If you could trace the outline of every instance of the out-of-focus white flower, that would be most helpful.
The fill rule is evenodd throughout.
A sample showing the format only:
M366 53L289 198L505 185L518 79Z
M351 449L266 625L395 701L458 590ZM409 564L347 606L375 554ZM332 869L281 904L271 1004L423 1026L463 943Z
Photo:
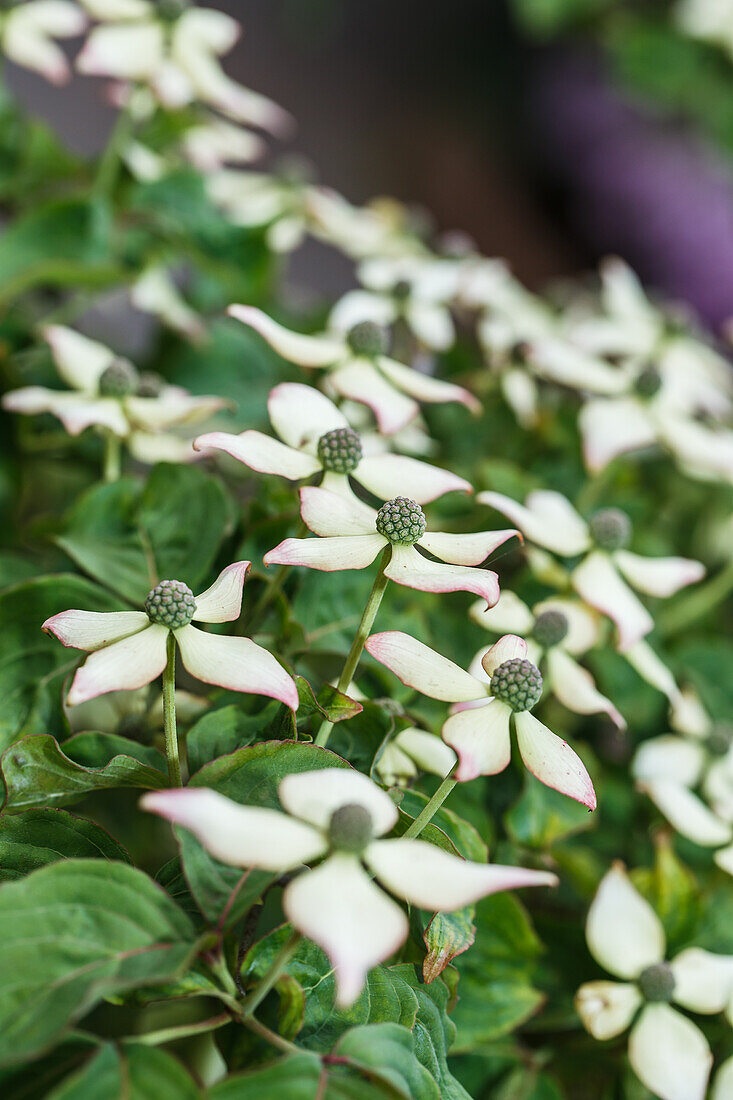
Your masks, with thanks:
M442 779L451 771L457 760L456 754L440 737L416 727L410 727L400 731L385 747L376 764L376 771L381 781L387 786L405 786L422 773L435 774Z
M392 452L405 454L422 458L437 454L440 448L438 444L430 435L423 417L419 414L403 428L388 436L381 434L375 427L372 416L367 407L356 402L345 400L340 403L341 410L355 429L359 431L363 444L364 454L368 456Z
M286 167L282 170L270 173L247 170L223 169L212 174L206 181L207 192L212 201L221 208L231 223L243 227L267 227L267 244L277 253L292 253L302 244L308 229L306 203L310 188L309 173L302 167Z
M683 692L677 705L672 710L673 722L680 732L667 734L647 740L639 746L632 764L632 772L641 790L647 794L676 831L699 845L717 849L714 857L717 864L733 875L733 741L733 730L714 724L702 707L695 693Z
M589 910L585 933L591 954L601 966L622 981L599 980L583 984L576 995L576 1008L583 1024L595 1039L606 1040L618 1036L631 1025L628 1052L632 1068L644 1085L661 1100L704 1100L713 1059L705 1036L689 1018L670 1006L672 1002L698 1014L715 1014L727 1008L733 986L733 959L693 947L683 950L669 964L665 960L666 940L664 930L654 910L632 885L621 865L615 865L604 877Z
M710 1096L710 1100L733 1100L733 1055L721 1064L715 1076Z
M136 739L140 734L163 730L163 702L161 693L152 693L148 685L136 690L111 692L71 707L65 700L65 714L72 731L100 731ZM182 690L176 690L176 710L177 720L182 723L192 723L208 709L209 703L206 699Z
M139 374L130 362L117 356L111 349L64 326L50 325L44 333L60 376L71 389L64 391L35 386L21 388L3 395L2 406L9 411L29 415L50 413L58 418L70 435L78 435L90 426L101 428L124 440L131 454L141 462L152 464L162 461L192 461L196 456L190 441L175 434L172 430L200 422L228 404L224 399L214 396L194 396L181 387L169 385L156 375Z
M150 683L162 673L166 665L168 635L174 635L185 668L196 679L235 691L265 695L280 700L293 710L298 710L298 695L295 683L273 656L248 638L207 633L192 626L192 622L219 623L237 620L241 611L243 588L250 562L240 561L226 568L206 591L196 597L182 581L162 581L148 594L144 611L100 613L74 609L57 614L43 623L43 629L67 646L90 653L75 675L66 701L72 707L110 692L135 690Z
M527 642L529 659L540 668L545 684L563 705L580 714L606 713L619 728L625 728L626 722L613 703L598 690L591 674L574 659L597 645L600 639L600 616L578 600L556 597L543 600L531 609L513 592L503 588L498 603L488 610L479 602L470 607L469 616L480 626L496 635L511 633L523 637ZM472 674L488 681L481 662L490 647L483 647L476 655L468 669Z
M679 28L684 34L716 44L733 57L733 3L729 0L679 0L673 9L673 17Z
M221 450L260 473L273 474L297 481L320 474L322 487L353 499L350 478L382 500L394 497L400 490L420 504L428 503L451 491L471 492L470 484L450 472L411 458L388 453L365 457L360 435L352 429L343 413L323 394L312 387L297 383L283 383L271 390L268 399L268 410L276 438L250 429L238 435L221 432L207 433L194 441L194 449Z
M384 570L385 576L396 583L422 591L437 593L468 591L480 596L491 607L499 597L498 577L495 572L478 567L500 546L518 533L513 529L459 534L427 531L427 524L421 508L415 501L400 497L387 501L377 512L353 496L348 497L317 486L300 489L302 518L310 530L319 537L315 539L288 538L264 556L264 564L299 565L323 571L333 571L367 568L387 546L391 549L390 559ZM440 560L434 561L419 551L425 551Z
M320 186L308 189L306 206L309 227L314 236L335 247L355 260L425 254L424 247L410 225L410 217L407 208L395 200L375 200L362 208L354 205L333 189Z
M290 115L269 99L238 84L225 74L218 59L233 47L241 33L238 22L223 12L182 4L176 0L155 4L143 0L127 3L103 0L81 0L89 13L102 23L91 31L77 61L79 72L148 85L163 105L170 109L178 109L196 101L209 105L239 122L280 134L291 127Z
M464 388L423 374L385 355L388 339L385 330L369 321L358 324L346 333L333 329L319 336L302 335L284 328L258 309L243 305L231 305L228 311L231 316L256 330L278 354L289 361L307 368L329 368L328 384L341 396L366 405L374 412L381 431L390 434L404 428L419 412L419 401L430 403L459 402L474 412L480 411L480 405L474 396Z
M562 557L582 556L582 561L570 572L570 583L585 602L610 618L617 625L619 650L640 670L653 663L647 652L638 649L641 640L654 628L653 618L625 581L639 591L660 598L668 597L704 576L706 570L700 562L680 557L648 558L626 550L632 534L631 524L625 513L617 509L604 509L595 513L587 523L563 495L555 491L539 490L530 494L523 505L500 493L484 492L477 495L477 501L495 508L516 524L529 541Z
M65 55L54 39L74 37L83 33L87 26L86 16L77 3L70 0L29 0L0 13L0 46L4 54L12 61L21 66L39 73L52 83L58 85L64 84L70 79L71 71Z
M556 885L556 877L549 873L466 861L420 839L382 839L398 821L397 809L388 794L361 773L343 767L286 775L277 791L285 812L262 807L240 805L204 787L144 795L141 806L191 830L215 858L239 867L254 867L279 872L296 871L303 865L322 860L315 869L306 869L290 881L283 892L283 908L291 924L327 952L335 971L338 1007L347 1007L359 996L369 970L395 952L406 939L409 925L403 909L384 891L427 911L454 911L492 893L527 886Z
M153 263L148 266L132 286L130 296L133 306L143 312L149 313L157 317L168 327L194 342L202 341L206 333L206 328L201 317L185 300L164 265Z
M477 677L403 632L389 631L372 635L365 644L369 653L398 676L401 681L432 698L459 704L482 703L454 713L443 726L442 737L458 754L459 763L455 778L465 782L479 775L497 774L509 765L511 754L511 725L513 720L521 756L525 765L541 782L581 802L591 810L596 808L596 797L592 782L583 763L569 745L529 713L542 694L542 678L536 666L526 659L527 643L515 636L508 634L488 650L481 662L485 677Z

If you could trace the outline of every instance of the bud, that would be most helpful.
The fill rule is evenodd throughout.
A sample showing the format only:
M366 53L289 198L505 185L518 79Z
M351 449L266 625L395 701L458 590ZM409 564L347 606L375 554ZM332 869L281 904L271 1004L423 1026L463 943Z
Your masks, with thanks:
M359 803L349 803L340 807L332 814L329 825L329 837L332 847L336 850L353 854L360 854L373 838L374 832L372 819L368 810Z
M609 551L613 551L626 547L630 541L632 532L631 522L627 514L618 508L609 508L598 511L590 519L590 530L592 538L599 548Z
M533 631L534 640L544 649L553 647L563 641L567 635L569 626L567 616L562 612L555 609L550 609L539 614L535 620Z
M658 369L651 365L647 365L641 371L637 377L634 384L634 390L640 397L647 398L652 398L658 393L662 385L662 378Z
M527 659L515 658L503 663L495 670L491 678L491 693L494 697L507 704L514 712L529 711L540 699L543 687L543 680L538 668Z
M733 726L725 724L716 724L706 739L706 743L708 750L712 755L720 757L726 756L730 750L733 743Z
M371 321L363 321L352 327L347 335L348 346L355 355L372 358L386 354L388 347L388 334L384 328Z
M325 470L345 474L353 472L363 457L363 450L360 435L348 426L331 430L320 437L317 447L317 454Z
M159 396L163 389L166 383L162 376L154 372L143 372L139 376L136 392L137 396L142 397L153 398Z
M641 993L647 1001L669 1003L672 999L675 989L676 981L670 963L662 962L650 966L644 969L639 976L638 983Z
M393 285L392 294L395 299L402 302L406 301L410 296L412 292L412 287L408 279L400 279Z
M185 583L174 580L164 580L149 592L145 602L145 610L151 622L168 627L172 631L188 625L192 621L196 608L196 603L192 591Z
M132 395L136 392L139 380L138 372L129 360L117 356L103 372L99 380L99 392L102 397L124 397Z
M387 502L379 509L376 519L376 529L379 534L386 538L392 543L410 545L414 544L422 537L426 530L426 522L424 514L420 506L412 500L401 496Z

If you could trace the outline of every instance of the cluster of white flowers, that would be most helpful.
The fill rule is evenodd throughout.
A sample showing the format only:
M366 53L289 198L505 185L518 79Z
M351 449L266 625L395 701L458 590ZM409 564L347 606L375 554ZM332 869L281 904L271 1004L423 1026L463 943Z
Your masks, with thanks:
M544 394L553 387L573 392L585 463L593 475L619 456L659 447L689 476L733 483L733 386L729 365L716 350L649 301L632 272L618 259L602 265L600 292L559 309L526 291L503 264L465 247L431 251L401 204L382 202L360 208L298 171L267 172L235 167L262 155L264 144L248 127L279 133L290 124L286 111L228 79L218 60L237 40L238 24L221 13L173 0L31 0L0 14L0 40L7 56L61 82L71 71L55 39L80 34L94 21L75 67L116 80L116 99L135 121L193 104L199 110L176 151L148 149L132 136L121 154L132 174L148 179L165 174L181 155L206 174L209 195L235 226L263 226L272 250L290 253L310 234L350 256L361 286L340 298L317 336L291 331L251 304L233 304L229 315L254 330L284 359L305 369L309 381L280 384L269 393L271 432L188 431L226 405L220 397L195 397L68 328L52 324L43 334L66 390L26 387L6 395L3 407L22 414L54 414L72 437L91 427L123 442L139 462L185 461L222 451L251 470L297 483L302 521L315 538L287 538L265 555L264 563L331 571L368 568L380 556L378 578L427 593L470 592L478 597L469 619L499 639L479 651L468 671L402 631L371 634L374 607L359 645L416 691L452 705L439 737L415 726L399 729L384 748L375 771L385 786L409 783L424 771L463 783L509 766L513 728L523 763L540 781L594 810L596 791L579 754L531 713L546 688L573 713L606 715L621 729L628 721L579 661L609 637L642 677L669 697L676 734L640 746L633 775L676 830L715 851L716 862L733 874L733 748L646 641L655 619L637 593L664 599L704 577L702 563L681 557L648 558L627 548L634 534L626 514L610 507L584 517L559 491L535 490L522 504L499 492L479 492L475 502L506 515L513 528L457 533L431 530L422 508L448 493L474 491L465 479L420 459L435 450L420 415L421 405L454 403L477 415L481 405L469 389L436 376L437 357L457 344L458 322L476 335L489 385L497 384L520 424L530 430L542 420ZM283 900L287 919L329 953L342 1006L355 1000L370 967L392 955L407 936L407 917L389 894L431 911L460 908L495 890L554 884L553 874L469 863L415 838L386 838L398 821L394 802L378 784L347 767L286 776L278 790L284 812L233 804L209 789L189 788L146 795L144 807L192 830L215 857L235 865L291 873ZM607 874L589 914L588 943L596 959L626 983L591 982L578 993L579 1016L597 1039L618 1035L637 1016L628 1048L635 1073L663 1100L702 1100L712 1061L704 1036L669 1001L699 1012L722 1012L732 999L733 963L691 948L665 964L662 926L618 867ZM65 645L88 652L67 693L71 709L116 691L138 692L162 674L175 644L189 673L205 683L270 696L297 711L298 686L276 657L247 638L208 633L191 625L237 620L249 561L233 564L200 596L179 581L165 580L151 590L144 610L102 614L71 609L43 624ZM163 267L142 271L131 298L191 340L200 337L204 324L179 295ZM513 537L523 542L529 568L553 593L530 607L484 566ZM722 1098L733 1070L722 1068L716 1096Z

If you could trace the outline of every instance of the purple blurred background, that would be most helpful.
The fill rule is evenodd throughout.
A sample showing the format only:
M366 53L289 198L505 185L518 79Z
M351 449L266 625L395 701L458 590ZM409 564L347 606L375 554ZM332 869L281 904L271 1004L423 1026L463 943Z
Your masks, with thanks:
M357 201L388 193L428 208L440 229L461 228L469 232L485 253L505 256L530 287L585 270L607 251L625 256L651 285L675 298L685 298L715 327L733 314L733 194L729 168L698 140L645 107L625 101L613 91L600 59L587 52L534 48L522 38L501 0L459 0L431 4L410 0L221 0L213 5L240 18L246 32L226 63L230 74L281 102L299 121L293 147L317 165L319 177ZM59 93L31 75L12 68L10 78L26 102L49 119L75 148L91 152L102 145L113 115L104 105L102 83L81 79ZM337 290L344 272L318 253L315 281L324 289Z

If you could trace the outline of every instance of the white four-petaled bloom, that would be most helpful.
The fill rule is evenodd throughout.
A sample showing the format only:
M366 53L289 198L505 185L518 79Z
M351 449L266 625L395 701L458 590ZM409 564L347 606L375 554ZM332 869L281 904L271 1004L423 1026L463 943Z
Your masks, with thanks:
M70 79L71 71L64 53L53 39L74 37L83 33L87 25L87 19L77 4L71 0L30 0L13 6L0 14L0 43L3 53L12 61L19 65L37 72L54 84L64 84Z
M218 396L194 396L181 387L168 384L158 376L138 372L131 362L118 356L106 346L64 326L52 325L46 328L44 335L50 346L55 365L61 378L71 388L66 391L37 386L24 387L7 393L2 400L3 407L9 411L29 415L50 413L60 420L69 434L78 435L90 426L101 428L124 440L132 456L144 463L191 461L195 456L190 440L177 435L174 430L198 423L224 407L228 403Z
M733 735L733 729L713 723L694 694L682 691L679 704L672 708L672 722L680 732L666 734L644 741L639 747L632 763L631 771L641 790L646 793L677 832L699 845L716 849L714 859L719 866L733 876Z
M571 747L530 713L542 693L542 678L536 667L526 659L527 645L521 638L510 635L501 638L483 657L482 666L486 679L477 677L403 632L389 631L372 635L365 644L369 653L398 676L401 681L430 697L452 703L474 703L481 700L485 705L463 709L449 717L442 729L442 737L457 753L460 763L455 777L462 782L480 775L498 774L508 766L511 756L511 724L513 720L521 756L525 765L542 782L581 802L591 810L596 808L596 797L592 782L583 763Z
M509 633L521 636L527 641L527 656L541 671L546 685L563 705L580 714L606 713L619 728L625 728L625 720L611 701L598 690L591 674L574 659L598 644L600 635L598 614L577 600L555 597L544 600L531 609L513 592L503 588L498 603L488 610L478 602L468 611L472 619L483 628L497 635ZM490 647L484 647L477 654L468 669L480 679L487 677L480 662Z
M416 727L410 727L400 731L385 747L376 764L376 771L381 781L387 786L405 786L422 772L438 775L441 779L446 777L457 761L456 753L440 737Z
M233 225L249 228L265 228L267 244L275 253L284 254L295 251L303 242L309 227L306 206L310 186L304 170L299 173L296 166L295 170L270 173L237 169L222 169L207 176L205 184L209 198L221 209ZM221 153L226 153L223 141Z
M184 666L195 679L236 691L265 695L280 700L293 710L298 708L298 693L294 682L272 655L248 638L207 633L193 627L192 622L220 623L234 621L241 613L243 587L250 563L242 560L226 568L210 588L196 597L182 581L163 581L150 591L143 611L100 613L74 609L57 614L43 623L43 629L54 636L66 646L91 653L74 676L67 701L73 706L109 692L141 688L161 675L166 665L169 633L175 638Z
M733 957L717 955L695 947L684 949L669 964L665 960L666 941L663 926L651 906L634 888L621 865L616 865L604 876L588 913L586 936L590 952L599 964L622 981L597 980L582 985L576 996L576 1007L586 1029L599 1041L616 1037L632 1024L628 1051L632 1069L648 1089L662 1100L704 1100L713 1058L705 1036L689 1018L670 1006L672 1002L695 1013L711 1014L723 1011L729 1003L733 981Z
M103 24L93 29L77 59L77 68L84 74L104 76L149 86L163 105L170 109L178 109L198 100L245 124L252 124L277 134L290 128L291 116L269 99L238 84L225 74L218 59L234 46L240 35L240 25L226 13L167 0L157 5L146 0L81 0L89 13Z
M570 583L585 602L610 618L616 625L618 632L618 648L637 667L635 656L642 650L638 663L641 676L648 656L640 645L641 641L654 627L654 619L626 582L639 591L655 597L668 597L704 576L705 568L700 562L680 557L649 558L626 550L632 531L630 521L624 512L614 508L597 511L587 523L563 495L554 491L538 490L529 494L524 505L498 492L484 492L477 495L477 502L490 505L513 521L529 541L562 557L582 556L582 561L570 573Z
M405 912L388 893L428 911L453 911L492 893L527 886L556 885L555 875L520 868L468 862L420 839L382 839L398 821L397 809L388 795L365 775L347 768L330 768L285 776L277 791L286 813L274 809L239 805L209 789L191 788L145 795L143 807L191 830L214 857L229 864L287 873L313 861L323 859L315 869L302 871L284 888L283 911L292 924L327 953L335 970L338 1006L346 1007L358 997L370 969L393 954L404 943L409 927Z
M384 329L370 321L361 322L346 332L333 328L323 334L314 336L295 333L280 325L258 309L243 305L231 305L228 311L231 316L256 330L279 355L291 362L307 368L328 368L328 384L342 397L367 405L374 412L381 431L389 435L404 427L419 413L419 401L430 403L459 402L476 413L480 408L478 401L470 392L459 386L424 374L387 356L387 335Z
M300 490L302 519L318 539L288 538L264 556L265 564L299 565L324 571L366 568L386 546L391 548L390 560L383 571L389 579L404 586L428 592L468 591L481 596L490 607L500 598L496 572L478 568L495 549L518 533L513 529L459 534L428 531L423 511L414 500L398 497L388 501L377 512L357 499L317 487L305 487ZM436 562L419 552L418 548L442 560Z
M207 433L194 441L194 449L221 450L258 472L279 475L295 482L320 474L322 487L355 499L349 484L350 477L382 500L393 498L400 490L420 504L431 502L443 494L454 490L471 492L470 483L449 472L412 458L387 453L365 456L360 434L352 429L347 419L328 397L312 387L297 383L283 383L271 390L268 399L268 412L277 439L251 429L237 435L221 432Z

